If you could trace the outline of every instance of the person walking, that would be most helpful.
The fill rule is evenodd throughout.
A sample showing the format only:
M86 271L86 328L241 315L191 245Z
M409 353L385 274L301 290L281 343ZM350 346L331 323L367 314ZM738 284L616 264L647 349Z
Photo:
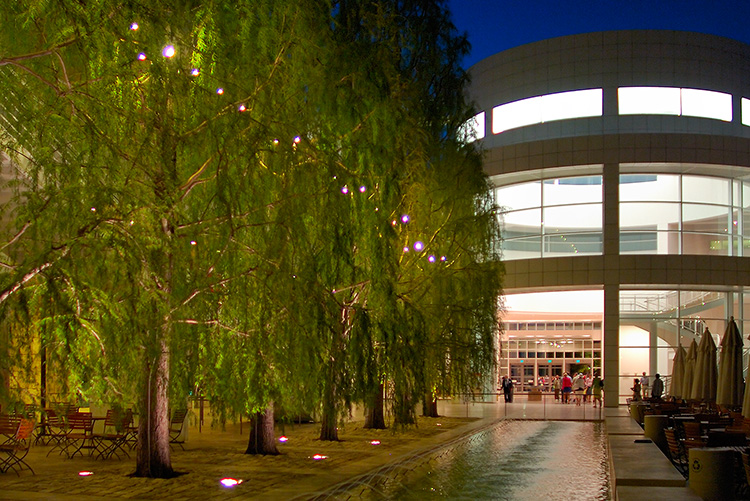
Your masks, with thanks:
M654 382L651 394L652 399L660 400L662 396L664 389L664 385L663 381L660 377L660 374L656 373Z
M570 394L572 390L572 380L567 372L565 372L562 379L561 383L562 391L562 403L567 404L570 400Z

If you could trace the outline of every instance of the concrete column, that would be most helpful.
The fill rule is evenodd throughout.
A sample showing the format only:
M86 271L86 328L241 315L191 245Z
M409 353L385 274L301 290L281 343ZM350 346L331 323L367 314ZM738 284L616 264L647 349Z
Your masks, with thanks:
M658 371L658 349L657 351L658 343L658 322L651 322L649 330L649 358L647 372L650 384L653 386L654 376Z
M619 290L619 163L605 163L603 171L603 244L604 268L603 279L604 299L603 354L604 404L608 407L618 407L619 401Z

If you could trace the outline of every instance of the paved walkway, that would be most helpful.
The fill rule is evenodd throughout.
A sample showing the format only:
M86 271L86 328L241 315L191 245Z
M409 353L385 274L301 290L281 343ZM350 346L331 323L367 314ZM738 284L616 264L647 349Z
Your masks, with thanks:
M37 475L25 470L18 476L12 472L0 475L0 499L88 500L95 499L310 499L336 485L392 462L399 461L486 426L502 418L599 420L603 418L601 410L588 406L562 405L553 401L529 402L523 397L518 397L515 403L441 401L438 408L442 418L421 418L416 429L395 433L391 430L364 430L358 416L340 429L341 442L333 443L317 441L318 424L287 426L277 432L289 436L289 442L278 445L282 455L261 457L242 454L246 448L248 425L232 424L221 430L205 426L199 431L195 422L191 423L184 452L178 448L172 452L173 467L185 475L169 480L133 478L126 476L134 470L134 459L100 461L89 457L65 458L54 452L47 458L48 446L35 446L26 459ZM229 490L218 483L224 476L244 480ZM85 477L79 476L80 471L92 471L93 475ZM322 460L312 459L316 453L328 456ZM380 445L372 445L371 440L380 440Z

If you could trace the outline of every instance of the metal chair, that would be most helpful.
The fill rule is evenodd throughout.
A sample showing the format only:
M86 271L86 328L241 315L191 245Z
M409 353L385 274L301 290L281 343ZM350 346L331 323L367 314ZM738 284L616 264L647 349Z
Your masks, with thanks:
M184 451L184 440L179 439L182 433L182 431L187 414L187 409L179 409L174 411L170 423L169 433L170 437L170 444L178 444Z
M0 461L0 472L4 473L12 469L20 476L19 469L28 468L34 474L33 470L28 463L24 462L30 448L32 432L34 428L34 421L17 415L15 416L0 416L0 432L8 438L0 445L0 454L6 455ZM11 434L9 432L15 428L15 432Z

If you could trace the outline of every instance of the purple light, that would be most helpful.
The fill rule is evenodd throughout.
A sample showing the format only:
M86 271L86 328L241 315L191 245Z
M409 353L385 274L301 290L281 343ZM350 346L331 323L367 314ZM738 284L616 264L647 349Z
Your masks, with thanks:
M135 31L136 29L137 31L139 27L138 23L134 22L130 25L130 30Z
M435 256L434 255L430 255L428 258L428 260L430 263L434 263L436 260Z
M410 216L406 214L405 214L401 216L401 222L404 223L408 223L410 220Z
M223 478L220 482L223 486L229 488L229 487L233 487L243 482L241 480L230 478Z
M347 186L343 186L345 187L342 187L341 192L343 194L348 194L349 192L349 190Z
M371 445L379 445L382 443L378 440L373 440L369 443L371 443Z
M287 442L289 440L288 437L284 436L280 436L278 440L283 443Z
M424 245L423 242L419 241L418 241L414 243L413 247L415 251L421 251L424 249Z
M198 76L200 74L200 70L196 68L195 68L191 70L191 76Z
M409 252L409 248L410 247L406 246L404 248L403 246L403 251L404 253Z
M326 459L329 457L324 455L318 454L314 454L316 455L312 456L312 459L317 460L321 460Z
M301 137L299 136L295 136L294 140L292 141L296 144L300 143L301 139Z
M146 60L147 57L146 57L145 53L141 52L143 53L139 53L137 57L138 59L138 60L142 61Z
M247 110L246 106L243 104L242 104L238 106L238 110L239 112L243 112Z
M446 256L441 256L440 261L445 262L446 260Z
M92 471L80 471L78 474L78 475L83 477L88 476L94 475Z
M168 45L163 48L162 55L166 58L172 58L175 54L175 50L174 46L170 45Z
M220 95L222 95L224 93L224 89L222 88L217 88L216 93Z
M359 189L360 193L365 193L366 191L366 187L364 186L360 186Z

